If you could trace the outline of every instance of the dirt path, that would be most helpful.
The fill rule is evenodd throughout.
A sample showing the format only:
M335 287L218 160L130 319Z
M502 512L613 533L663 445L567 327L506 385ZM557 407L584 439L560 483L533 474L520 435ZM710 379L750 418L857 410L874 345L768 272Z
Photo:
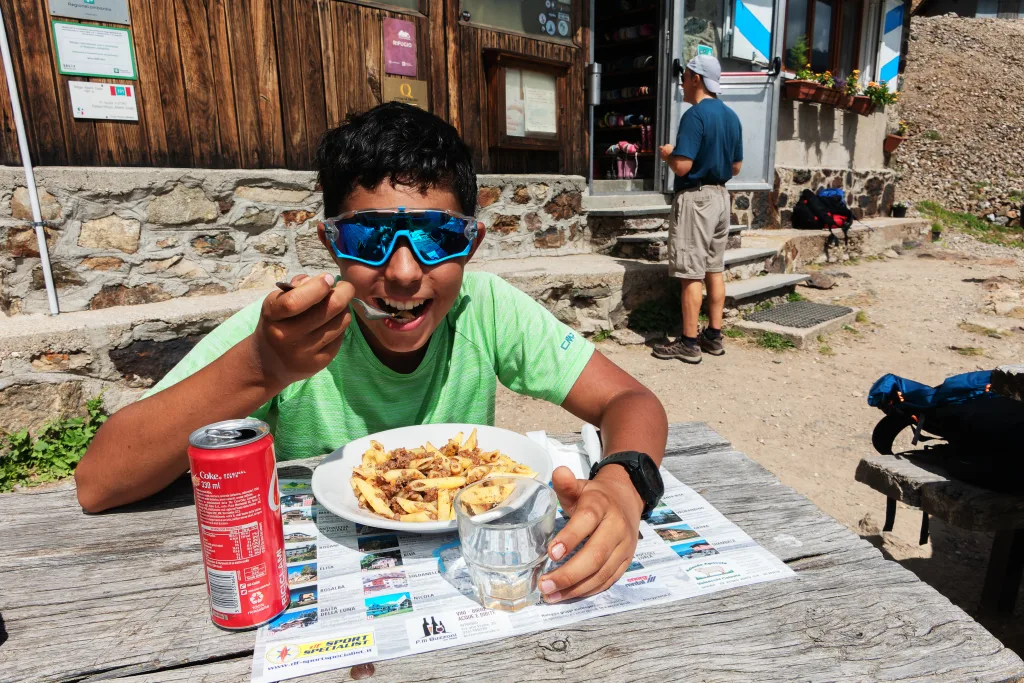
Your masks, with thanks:
M858 459L873 454L869 434L882 414L866 404L866 393L875 379L890 371L932 385L953 374L1024 360L1024 319L997 318L987 311L993 298L1016 300L1024 282L1024 259L1013 260L1018 253L955 236L949 250L936 252L942 258L922 257L922 249L908 251L901 257L831 266L825 270L849 275L835 278L839 286L827 291L800 289L803 295L818 302L850 304L864 310L868 318L801 351L769 352L749 340L727 340L727 354L720 358L708 357L697 367L654 359L644 347L621 347L610 341L599 343L599 349L657 393L666 407L670 421L704 420L736 446L849 528L867 538L967 611L975 614L991 539L983 534L967 534L933 521L931 542L918 546L920 513L909 509L900 510L893 533L880 534L885 502L882 495L853 480ZM564 431L579 429L579 421L555 406L499 390L496 423L518 431L541 429ZM1024 628L1010 619L980 619L1009 646L1024 655ZM994 337L981 328L1002 329L1017 328ZM981 351L955 351L951 347Z

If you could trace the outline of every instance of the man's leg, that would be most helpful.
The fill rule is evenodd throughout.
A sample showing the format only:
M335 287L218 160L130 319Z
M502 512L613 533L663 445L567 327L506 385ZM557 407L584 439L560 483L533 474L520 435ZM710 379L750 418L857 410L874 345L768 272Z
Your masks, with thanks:
M723 323L723 319L725 296L725 286L723 272L710 272L706 274L704 282L707 289L708 312L709 320L709 327L716 330L721 330Z
M703 297L702 280L696 279L683 279L681 296L682 302L682 324L683 336L688 340L696 340L699 330L699 315ZM705 278L711 278L713 274L708 274ZM724 290L723 292L723 304L724 302Z
M700 340L702 351L716 356L724 354L725 350L721 332L723 317L725 296L724 269L724 255L727 243L730 220L730 199L725 187L717 188L715 196L718 217L710 245L706 275L704 279L707 289L709 323Z

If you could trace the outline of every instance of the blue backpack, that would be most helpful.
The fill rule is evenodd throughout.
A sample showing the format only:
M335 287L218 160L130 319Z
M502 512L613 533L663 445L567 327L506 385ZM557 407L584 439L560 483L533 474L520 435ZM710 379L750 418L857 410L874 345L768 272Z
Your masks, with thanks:
M913 445L941 438L947 443L944 448L924 451L914 454L941 458L941 463L955 478L995 490L1015 492L1024 490L1024 403L990 392L991 371L978 371L950 377L934 388L889 373L875 382L868 393L868 404L883 411L885 415L875 427L872 436L873 447L881 454L892 454L893 441L906 427L913 427Z

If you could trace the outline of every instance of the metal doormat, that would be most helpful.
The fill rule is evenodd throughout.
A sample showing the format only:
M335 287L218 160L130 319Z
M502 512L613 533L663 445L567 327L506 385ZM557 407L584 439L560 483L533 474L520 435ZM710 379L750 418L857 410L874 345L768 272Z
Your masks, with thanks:
M786 303L766 310L756 312L746 316L746 320L754 322L770 322L781 326L795 328L808 328L843 316L853 312L852 308L842 306L822 304L806 301Z

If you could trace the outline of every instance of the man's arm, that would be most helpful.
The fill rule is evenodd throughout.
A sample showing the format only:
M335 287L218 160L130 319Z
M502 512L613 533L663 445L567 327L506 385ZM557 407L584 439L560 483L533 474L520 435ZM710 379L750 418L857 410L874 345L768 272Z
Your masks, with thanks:
M605 590L621 576L631 562L637 541L637 530L644 504L625 469L619 465L602 468L593 481L577 480L567 468L558 468L553 475L553 484L564 509L572 518L549 545L549 554L556 562L586 539L586 544L569 562L542 578L540 586L546 600L553 602L592 594ZM601 427L604 456L631 450L647 453L658 465L663 458L667 437L667 418L662 404L652 392L596 350L561 406L581 419Z
M737 161L732 164L732 174L735 178L740 173L742 166L743 161Z
M672 153L674 148L669 143L660 147L660 156L677 177L682 177L689 173L693 164L693 160L688 157L676 155Z
M354 291L346 282L332 289L333 278L298 276L292 284L302 284L290 293L272 292L264 302L258 329L204 368L171 387L120 410L100 428L75 472L78 500L86 512L95 512L137 501L163 489L188 469L187 438L193 430L217 421L248 416L291 383L312 375L327 365L337 352L350 319L347 308Z

